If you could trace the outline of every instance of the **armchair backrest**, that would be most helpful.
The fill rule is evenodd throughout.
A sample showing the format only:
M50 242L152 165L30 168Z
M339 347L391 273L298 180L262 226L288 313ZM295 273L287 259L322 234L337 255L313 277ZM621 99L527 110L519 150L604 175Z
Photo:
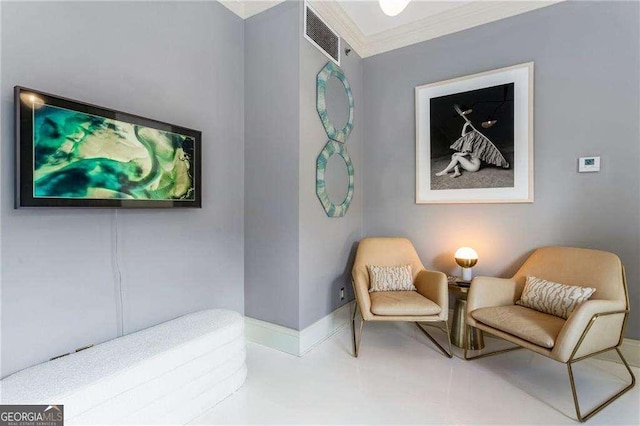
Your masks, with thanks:
M381 237L363 238L359 243L352 273L353 279L356 281L369 283L367 265L386 266L392 266L411 265L414 280L421 270L425 269L411 241L405 238Z
M536 249L514 276L518 284L517 294L519 298L528 275L564 284L596 288L596 291L590 299L610 300L623 302L628 306L628 301L625 287L623 266L620 259L615 254L603 251L579 248L553 246Z

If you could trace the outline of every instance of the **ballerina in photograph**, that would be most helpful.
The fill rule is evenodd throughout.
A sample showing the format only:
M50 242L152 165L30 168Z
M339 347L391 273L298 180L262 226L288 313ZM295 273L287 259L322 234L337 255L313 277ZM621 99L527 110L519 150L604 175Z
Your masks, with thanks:
M455 178L462 175L461 169L470 172L476 172L481 169L482 161L508 170L509 164L499 150L489 139L476 129L457 104L453 107L459 115L465 120L462 130L460 138L449 147L457 151L452 155L450 163L441 171L435 174L438 176L443 176L448 174L453 171L451 177Z

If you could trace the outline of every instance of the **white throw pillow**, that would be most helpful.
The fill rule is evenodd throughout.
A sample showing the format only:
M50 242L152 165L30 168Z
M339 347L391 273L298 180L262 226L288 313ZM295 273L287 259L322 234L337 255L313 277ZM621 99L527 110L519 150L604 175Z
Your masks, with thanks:
M526 283L521 298L516 304L536 310L548 314L567 319L574 309L587 300L595 293L596 289L588 287L574 286L557 283L532 276L527 276Z
M410 265L398 266L381 266L367 265L370 278L370 287L369 292L392 291L417 291L417 290L413 283L413 277L411 267Z

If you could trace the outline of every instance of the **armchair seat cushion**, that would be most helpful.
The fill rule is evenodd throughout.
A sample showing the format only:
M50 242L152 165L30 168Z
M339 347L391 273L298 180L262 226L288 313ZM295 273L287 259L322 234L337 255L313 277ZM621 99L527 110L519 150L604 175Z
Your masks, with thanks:
M371 311L374 315L387 316L426 316L437 315L441 312L441 308L437 304L415 291L388 291L386 292L374 292L370 293L371 305Z
M471 312L471 316L477 321L499 330L518 337L539 346L550 349L554 347L557 336L565 323L564 319L521 306L513 305L508 306L490 307L477 309Z

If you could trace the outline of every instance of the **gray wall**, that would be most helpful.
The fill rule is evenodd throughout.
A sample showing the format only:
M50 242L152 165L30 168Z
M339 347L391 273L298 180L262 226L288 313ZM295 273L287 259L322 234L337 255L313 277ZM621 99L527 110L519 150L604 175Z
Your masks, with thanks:
M355 242L362 236L362 137L364 129L362 103L362 60L355 53L343 58L342 66L352 87L356 104L355 127L347 142L347 148L355 167L356 191L348 213L342 218L328 218L315 195L316 158L328 140L316 111L316 75L329 59L302 37L303 2L288 1L245 21L245 196L245 312L247 316L295 329L302 329L325 316L352 298L349 278ZM340 290L345 287L346 299L340 300Z
M342 55L341 66L350 84L354 98L354 127L346 143L346 149L353 162L355 175L355 191L351 204L345 216L340 218L328 218L317 197L315 189L316 160L328 139L316 110L316 75L329 60L301 35L300 80L300 162L299 207L300 233L299 237L300 291L300 330L325 316L353 298L350 276L357 241L361 239L362 233L364 183L362 177L363 164L362 157L364 127L363 76L363 61L353 50L349 56ZM340 188L340 182L330 182L332 177L328 170L326 178L328 188ZM326 99L329 112L338 110L338 106L331 103L331 99ZM345 288L345 300L340 299L340 288Z
M286 2L245 21L245 204L245 314L250 317L296 329L299 322L298 206L299 138L300 134L299 117L299 43L300 24L298 3Z
M116 306L115 235L119 238L118 258L122 275L124 334L203 308L224 307L243 312L243 189L244 61L242 20L216 2L183 2L141 3L3 2L1 26L1 151L2 197L1 202L2 290L2 376L89 343L96 343L116 337L119 333ZM201 130L203 134L203 209L186 211L126 210L115 210L45 209L13 209L13 140L12 87L17 84Z
M510 276L535 247L554 244L588 247L616 252L626 265L631 301L631 315L627 337L640 338L639 316L640 308L640 192L638 166L640 160L639 123L640 64L639 3L567 2L366 59L364 64L365 122L364 178L365 182L365 235L402 235L412 239L426 265L450 273L457 272L452 258L456 247L468 245L477 249L480 258L475 274ZM520 63L535 60L534 140L535 162L535 204L460 205L415 205L415 133L414 86ZM589 174L577 174L577 158L586 155L601 155L602 172Z

